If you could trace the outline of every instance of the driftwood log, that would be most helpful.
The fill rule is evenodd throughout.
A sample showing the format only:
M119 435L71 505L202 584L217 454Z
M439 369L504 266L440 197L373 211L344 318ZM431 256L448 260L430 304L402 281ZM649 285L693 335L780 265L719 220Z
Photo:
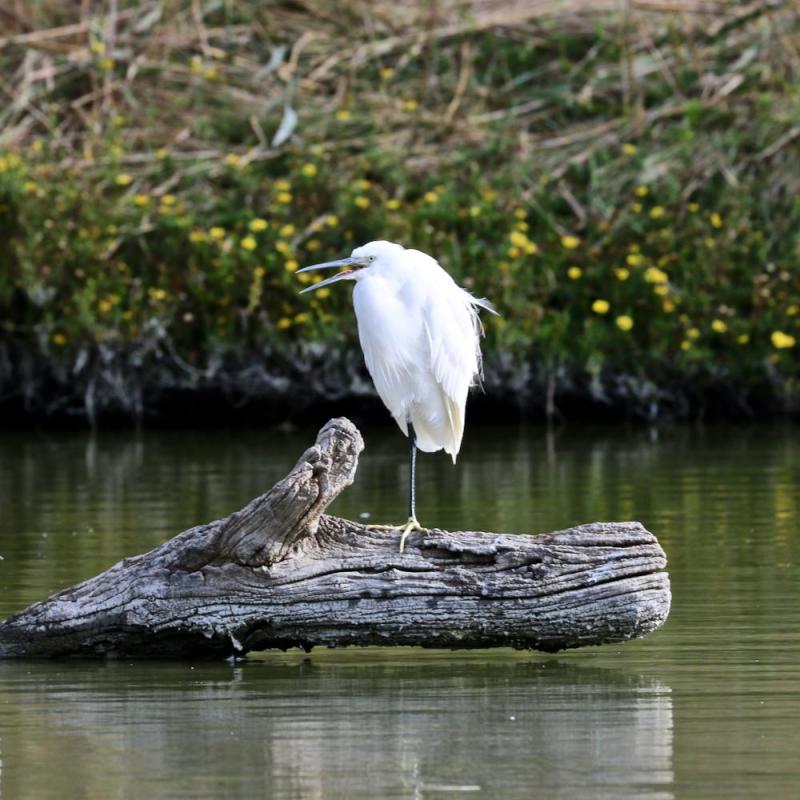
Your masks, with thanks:
M403 553L398 552L399 532L377 530L323 513L328 504L353 480L363 443L359 430L345 418L329 421L286 478L232 516L187 530L148 553L123 560L95 578L68 588L0 623L0 657L86 656L147 657L229 656L270 648L359 645L413 645L449 648L510 647L550 651L626 640L652 632L665 621L671 601L665 556L655 537L636 522L595 523L540 536L427 530L410 534Z

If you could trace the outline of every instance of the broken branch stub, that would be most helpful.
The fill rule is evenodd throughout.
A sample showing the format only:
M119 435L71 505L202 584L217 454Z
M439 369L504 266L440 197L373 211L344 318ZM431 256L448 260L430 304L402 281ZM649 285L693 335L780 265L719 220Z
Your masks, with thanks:
M95 578L70 587L0 623L0 657L79 656L148 657L226 656L270 648L359 645L410 645L455 648L507 646L550 651L626 640L644 635L663 624L670 609L670 589L665 556L655 537L636 522L594 523L539 536L427 530L409 535L404 553L398 552L399 532L371 530L355 522L325 515L323 510L353 480L364 441L352 422L342 418L329 421L284 480L228 518L189 529L148 553L123 560Z

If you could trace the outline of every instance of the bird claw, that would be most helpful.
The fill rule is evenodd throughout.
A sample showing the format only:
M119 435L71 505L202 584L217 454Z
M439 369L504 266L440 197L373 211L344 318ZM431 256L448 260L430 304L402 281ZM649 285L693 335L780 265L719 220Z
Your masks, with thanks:
M409 517L406 523L401 525L371 524L365 526L369 529L376 530L397 530L401 532L401 536L399 548L399 552L404 552L405 541L410 532L417 531L421 531L426 530L418 521L415 517Z
M399 547L399 551L401 554L404 550L405 541L409 533L413 531L420 531L425 530L416 519L415 517L410 517L406 523L401 529L402 533Z

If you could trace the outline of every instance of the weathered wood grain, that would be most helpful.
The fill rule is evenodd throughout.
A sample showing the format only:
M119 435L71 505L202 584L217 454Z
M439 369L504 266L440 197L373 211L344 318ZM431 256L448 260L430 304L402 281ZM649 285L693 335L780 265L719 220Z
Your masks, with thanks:
M95 578L70 587L0 623L0 657L88 656L149 657L226 656L269 648L359 645L411 645L452 648L511 646L549 651L625 640L644 635L663 624L670 609L670 589L665 556L655 537L636 522L594 523L539 536L429 530L409 535L404 553L398 552L399 532L373 530L351 521L324 515L325 507L353 480L363 443L358 430L346 418L329 421L286 478L230 517L189 529L148 553L123 560Z

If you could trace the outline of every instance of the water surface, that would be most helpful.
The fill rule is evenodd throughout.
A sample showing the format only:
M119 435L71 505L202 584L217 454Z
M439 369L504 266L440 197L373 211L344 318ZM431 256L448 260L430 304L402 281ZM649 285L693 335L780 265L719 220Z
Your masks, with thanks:
M800 634L799 433L790 427L672 429L668 431L568 428L551 433L532 427L470 428L457 468L442 454L419 457L418 513L423 522L443 527L538 532L594 520L638 519L659 536L670 560L674 607L665 628L641 641L554 655L493 651L463 653L394 649L265 653L240 664L87 662L0 663L0 799L33 798L267 797L290 798L554 797L558 798L795 797L800 783ZM313 439L313 432L231 431L0 435L0 618L201 521L226 515L281 478ZM395 429L364 426L367 445L356 482L334 503L333 513L376 521L404 517L405 443Z

